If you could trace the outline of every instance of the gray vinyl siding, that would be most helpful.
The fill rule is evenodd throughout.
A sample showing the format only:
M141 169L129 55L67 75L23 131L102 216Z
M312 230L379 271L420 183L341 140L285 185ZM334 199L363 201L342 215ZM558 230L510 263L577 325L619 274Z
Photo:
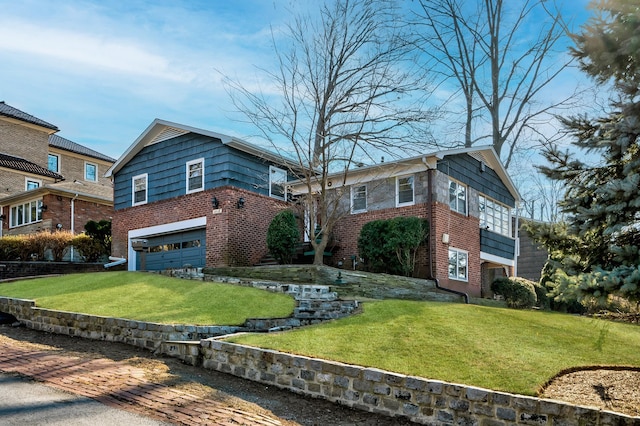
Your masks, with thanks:
M455 179L509 207L515 207L515 200L496 172L488 167L481 171L481 162L466 154L448 156L443 160L438 162L437 169Z
M172 198L186 194L186 162L204 157L205 168L204 186L205 190L228 185L267 195L269 191L268 185L269 163L223 144L220 140L204 135L189 133L145 147L120 170L114 175L114 208L117 210L130 207L132 203L132 176L148 173L148 203Z

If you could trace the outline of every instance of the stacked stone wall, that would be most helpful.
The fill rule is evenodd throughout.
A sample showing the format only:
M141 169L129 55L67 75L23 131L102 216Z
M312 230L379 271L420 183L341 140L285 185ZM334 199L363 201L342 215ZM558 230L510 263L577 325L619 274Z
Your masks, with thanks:
M0 280L4 280L17 278L43 276L48 275L58 275L74 273L97 272L105 272L104 263L87 263L65 262L51 262L41 261L33 262L11 261L2 261L0 264ZM125 265L122 265L111 268L110 270L125 270Z
M403 417L420 424L435 425L488 425L495 426L518 425L640 425L640 417L633 417L586 407L575 406L557 401L517 395L457 384L398 374L382 370L294 355L210 339L201 341L203 367L317 398L321 398L357 409L397 417ZM195 351L193 347L181 349L186 354Z

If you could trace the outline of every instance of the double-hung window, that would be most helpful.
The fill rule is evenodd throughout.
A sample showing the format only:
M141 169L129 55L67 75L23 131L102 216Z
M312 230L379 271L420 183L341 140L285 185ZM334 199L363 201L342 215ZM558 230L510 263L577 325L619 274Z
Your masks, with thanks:
M351 213L363 212L367 211L367 185L356 185L351 187Z
M11 206L10 213L10 227L15 227L37 222L42 220L42 200L35 200L23 204Z
M148 199L148 174L143 174L132 177L132 204L133 206L142 204L146 204Z
M186 163L186 193L191 193L201 191L204 189L204 160L205 159L201 158L196 160L190 161Z
M410 205L414 204L414 176L405 176L401 177L396 177L396 206Z
M449 205L452 210L462 214L466 215L467 211L467 191L466 186L454 180L449 180Z
M285 200L286 190L287 174L286 170L281 169L270 165L269 170L269 196L283 200Z
M490 198L480 194L479 199L479 218L481 227L506 236L510 235L509 231L510 219L510 211L508 207Z
M97 181L98 171L98 166L95 164L87 162L85 162L85 180L88 181L95 182Z
M448 274L449 278L452 279L464 281L468 281L468 252L460 250L453 248L449 248L448 255L449 255Z
M55 154L48 154L48 170L53 171L51 172L59 173L60 171L60 160L59 155Z

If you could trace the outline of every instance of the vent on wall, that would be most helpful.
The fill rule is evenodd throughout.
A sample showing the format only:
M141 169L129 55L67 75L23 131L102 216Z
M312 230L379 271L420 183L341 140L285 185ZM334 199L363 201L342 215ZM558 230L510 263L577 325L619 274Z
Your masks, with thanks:
M183 135L190 132L183 129L178 129L171 127L166 127L162 132L157 135L154 139L150 141L148 145L154 144L159 142Z

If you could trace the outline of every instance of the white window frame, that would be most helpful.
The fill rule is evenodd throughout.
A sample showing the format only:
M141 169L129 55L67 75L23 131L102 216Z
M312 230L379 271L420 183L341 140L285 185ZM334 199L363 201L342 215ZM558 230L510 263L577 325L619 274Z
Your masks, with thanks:
M86 181L93 182L97 182L98 180L98 164L90 162L85 161L84 164L84 180ZM89 179L87 173L87 167L92 165L95 169L95 178L93 179Z
M48 153L48 162L47 166L48 170L52 171L56 173L60 173L61 165L60 163L61 159L60 154ZM54 157L56 158L56 162L57 168L54 170L53 171L50 167L49 169L50 162L49 164L49 157Z
M26 177L25 180L25 191L32 190L39 188L42 186L42 181L37 179L34 179ZM29 189L29 183L33 183L37 186L34 188Z
M507 206L483 194L479 194L479 218L481 227L496 233L506 236L511 236L510 228L511 226L511 209Z
M282 200L286 200L287 188L287 171L283 169L273 166L269 166L269 196L278 199ZM275 194L272 190L274 185L278 185L282 181L282 189L283 195ZM279 176L280 180L276 180Z
M366 212L368 207L367 198L368 192L366 183L359 185L351 185L351 213L355 213ZM364 208L356 208L355 203L356 195L363 192L365 197L359 199L362 199L364 203ZM364 191L360 190L364 187Z
M400 176L396 177L396 207L415 205L415 179L414 175L406 175L404 176ZM400 187L401 183L399 182L403 179L411 179L411 184L412 196L411 201L407 201L403 202L400 201Z
M200 158L195 160L189 161L186 164L186 193L188 194L202 191L204 190L204 186L205 162L204 158ZM194 189L190 189L190 178L191 180L190 171L191 173L190 167L197 164L200 164L200 186ZM192 177L195 179L196 176Z
M469 278L469 255L467 251L450 247L448 250L448 275L449 279L460 281L468 282ZM451 266L452 254L455 254L455 273L452 275ZM464 269L464 276L461 276L459 272L461 267L465 268ZM464 259L464 263L465 264L461 265L461 260Z
M36 200L31 200L27 202L10 206L9 213L9 227L12 228L23 226L42 221L42 207L43 203L41 198Z
M132 183L132 206L142 205L148 203L149 184L148 175L149 174L146 173L134 176L133 176L131 181ZM139 179L144 179L145 183L145 196L143 201L136 202L136 197L135 199L136 191L136 180L141 180Z
M466 216L468 213L468 187L460 182L453 179L449 179L448 191L449 199L449 206L451 210ZM463 205L464 211L461 211L460 206L462 201L459 196L459 190L456 190L455 205L456 206L452 206L452 185L455 185L457 189L462 187L464 195Z

